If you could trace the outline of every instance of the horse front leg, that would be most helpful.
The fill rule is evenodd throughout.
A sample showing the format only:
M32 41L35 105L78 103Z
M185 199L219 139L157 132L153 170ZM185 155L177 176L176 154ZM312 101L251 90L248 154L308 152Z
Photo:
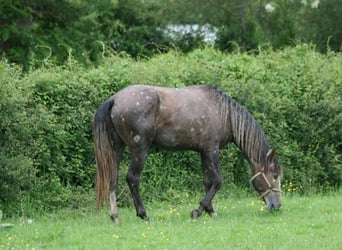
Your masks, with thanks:
M148 221L149 220L146 214L146 212L142 201L140 196L139 189L140 178L142 170L143 170L145 158L146 156L146 152L132 152L131 161L129 169L127 173L126 178L133 200L136 210L136 212L137 216L146 221Z
M220 188L222 184L222 179L220 170L219 165L219 155L218 150L213 150L211 154L202 153L201 155L203 175L204 184L206 193L204 198L202 200L198 209L194 209L191 214L191 217L194 218L201 216L202 212L205 211L212 216L218 215L213 211L212 200L216 193Z

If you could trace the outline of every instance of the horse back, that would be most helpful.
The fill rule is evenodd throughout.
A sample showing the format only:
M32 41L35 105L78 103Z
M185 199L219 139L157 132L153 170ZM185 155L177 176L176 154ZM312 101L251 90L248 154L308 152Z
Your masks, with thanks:
M139 85L133 85L122 90L117 93L114 98L114 104L112 110L112 119L115 127L122 140L131 147L137 147L154 143L169 148L173 148L201 150L210 144L217 145L221 144L223 139L222 136L223 125L219 112L217 101L210 97L205 89L199 86L194 86L183 88L169 88Z

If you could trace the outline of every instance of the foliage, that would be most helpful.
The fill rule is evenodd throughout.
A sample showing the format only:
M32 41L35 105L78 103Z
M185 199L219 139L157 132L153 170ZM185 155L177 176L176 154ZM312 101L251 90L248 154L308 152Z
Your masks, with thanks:
M257 49L260 46L271 46L274 48L282 48L289 45L293 45L297 40L315 44L321 52L325 52L330 49L336 51L340 51L341 47L341 29L339 28L342 24L340 17L342 12L342 8L339 0L314 0L292 1L276 0L272 1L264 0L252 1L226 0L191 0L187 1L177 0L168 0L167 3L168 8L163 9L165 16L167 16L171 23L176 23L185 24L189 23L210 24L218 28L216 45L220 50L229 51L233 51L238 48L248 51Z
M21 85L18 69L17 67L10 68L2 61L0 69L0 80L1 84L0 93L0 115L1 119L0 126L0 185L1 201L0 210L5 206L12 207L13 204L17 206L20 201L22 192L30 193L31 188L34 184L36 170L30 157L31 150L28 147L31 141L33 141L33 135L30 130L30 127L24 126L31 120L30 116L31 110L26 110L24 106L27 96L25 92L25 87Z
M342 11L342 6L338 0L320 0L317 8L313 8L313 3L318 1L306 1L307 3L302 10L300 10L298 14L300 18L297 22L298 29L296 32L303 35L300 38L306 41L311 41L315 43L320 51L325 52L330 50L337 51L341 51L342 47L342 32L341 28L342 22L340 18Z
M169 45L161 27L164 25L160 19L156 18L155 13L159 10L159 5L156 3L147 4L143 1L129 0L127 1L119 1L117 5L113 5L112 10L107 10L105 16L101 11L101 21L99 21L101 26L101 32L110 35L106 37L106 43L110 43L112 47L115 51L124 51L135 57L142 56L150 56L156 53L159 53L167 50L165 45ZM112 20L116 20L113 24Z
M110 0L92 1L48 1L44 0L34 1L5 1L0 8L0 23L5 23L1 28L0 47L10 61L24 65L24 71L28 70L31 64L44 59L51 59L60 64L67 62L71 55L77 60L86 65L98 62L103 54L107 52L104 48L110 48L116 51L126 51L134 56L144 55L148 56L154 53L159 53L162 49L163 39L162 30L158 29L162 23L155 18L153 13L158 9L156 4L147 5L140 1L114 1Z
M171 48L177 48L183 52L189 52L195 49L203 47L205 43L203 35L194 32L173 37L168 35L166 27L171 24L180 25L208 25L218 28L215 45L219 50L232 52L236 49L247 51L254 51L261 47L282 48L300 41L308 43L314 43L321 52L334 51L340 51L342 38L341 23L342 8L339 0L319 0L292 1L276 0L272 1L264 0L253 1L227 0L170 0L166 1L120 0L81 1L55 0L17 0L13 1L3 0L0 6L0 53L11 62L21 65L25 72L47 60L52 60L59 64L67 63L71 57L85 65L99 64L104 54L127 53L134 57L150 57L156 54L168 52Z
M136 60L124 55L104 56L96 67L85 68L71 58L66 66L57 66L46 60L43 67L23 76L19 68L2 60L0 64L0 173L1 209L6 215L20 213L20 206L36 209L50 209L67 206L77 207L82 206L85 194L93 195L95 168L92 137L92 121L94 113L101 103L111 95L126 86L136 83L177 87L194 84L212 84L231 96L252 112L262 127L271 146L276 148L285 173L283 182L285 186L301 187L302 194L339 187L342 183L341 130L342 119L341 54L329 52L326 56L316 52L314 48L305 44L277 51L259 49L257 56L244 53L225 54L212 48L198 49L186 55L173 51L149 59ZM198 154L191 152L169 152L155 148L149 156L142 177L141 189L145 200L179 199L180 193L203 192L201 168ZM248 181L251 176L248 164L233 144L221 150L221 163L224 182L222 193L250 188ZM121 205L127 205L131 202L125 179L129 156L125 153L120 172L119 201Z

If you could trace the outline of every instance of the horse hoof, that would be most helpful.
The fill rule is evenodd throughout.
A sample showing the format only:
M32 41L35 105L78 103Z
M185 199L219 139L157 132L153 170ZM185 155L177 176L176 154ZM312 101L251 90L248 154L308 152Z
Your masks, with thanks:
M201 214L199 210L197 209L193 209L195 210L192 210L191 214L191 218L195 218L193 219L200 217Z
M150 220L148 216L147 217L146 213L140 215L136 215L141 218L144 222L149 222Z
M116 216L114 215L110 215L111 218L114 223L117 224L119 223L119 220L117 214Z
M215 212L211 212L210 215L212 217L217 217L219 215Z

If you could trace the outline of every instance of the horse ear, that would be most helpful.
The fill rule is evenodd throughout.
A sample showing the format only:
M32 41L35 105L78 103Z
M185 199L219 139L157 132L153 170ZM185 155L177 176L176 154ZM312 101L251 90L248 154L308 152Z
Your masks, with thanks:
M268 161L272 161L275 155L276 151L275 149L270 149L267 154L267 156L266 156Z

